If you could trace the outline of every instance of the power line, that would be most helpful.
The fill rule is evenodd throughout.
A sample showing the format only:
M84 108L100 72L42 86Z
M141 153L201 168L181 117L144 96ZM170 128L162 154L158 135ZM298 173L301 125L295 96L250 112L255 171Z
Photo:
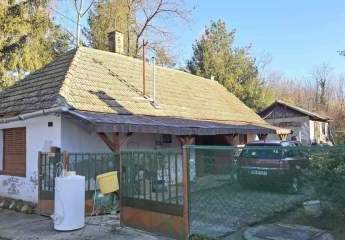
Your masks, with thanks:
M50 9L64 18L68 20L74 24L77 25L78 23L73 19L69 17L57 10L49 6L48 8ZM81 26L85 28L87 28L87 27L79 23L79 26Z

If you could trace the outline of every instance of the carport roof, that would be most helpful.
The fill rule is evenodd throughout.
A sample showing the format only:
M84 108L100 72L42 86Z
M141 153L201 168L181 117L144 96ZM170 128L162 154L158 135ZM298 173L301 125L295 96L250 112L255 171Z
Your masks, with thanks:
M230 134L267 134L271 133L282 134L286 134L290 133L290 130L273 126L268 124L255 124L247 122L215 121L195 120L172 117L168 117L136 115L129 115L109 114L71 110L67 112L75 118L85 121L89 125L98 132L125 132L148 133L168 134L179 135L207 135Z

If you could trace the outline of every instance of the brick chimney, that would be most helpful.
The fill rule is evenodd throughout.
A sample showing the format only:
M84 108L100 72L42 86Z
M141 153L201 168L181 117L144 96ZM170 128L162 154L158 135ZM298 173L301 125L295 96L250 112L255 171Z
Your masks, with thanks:
M115 52L120 54L124 54L124 38L123 33L117 31L113 31L109 33L108 34L108 48L110 52Z

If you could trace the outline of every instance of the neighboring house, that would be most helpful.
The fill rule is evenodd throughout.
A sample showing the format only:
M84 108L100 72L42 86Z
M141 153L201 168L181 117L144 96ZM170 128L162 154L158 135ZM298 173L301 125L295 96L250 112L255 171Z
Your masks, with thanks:
M285 102L281 100L277 100L258 114L269 123L276 126L291 129L292 133L288 135L287 140L296 140L301 142L305 144L324 143L330 143L331 141L330 124L331 118L322 115L318 113L312 112ZM275 139L278 137L273 135L269 135L268 139Z
M40 70L32 73L11 87L0 93L0 195L34 202L38 201L37 185L38 181L38 151L48 152L51 147L57 147L64 151L77 152L109 152L127 148L140 149L180 148L182 144L190 143L203 144L242 144L254 139L257 135L263 137L270 133L275 134L285 134L290 131L270 125L217 82L199 77L180 71L156 66L154 75L152 64L146 63L146 71L143 79L143 61L115 53L80 47L61 56ZM155 77L155 91L153 91L153 77Z

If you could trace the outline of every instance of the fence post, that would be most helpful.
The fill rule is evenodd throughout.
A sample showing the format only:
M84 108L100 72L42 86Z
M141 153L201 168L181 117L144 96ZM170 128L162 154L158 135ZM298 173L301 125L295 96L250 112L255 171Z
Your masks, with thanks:
M122 157L122 152L120 151L118 152L119 160L119 173L118 177L119 181L119 201L120 219L120 226L123 226L124 224L124 219L123 212L124 214L123 207L123 192L122 188L123 184L123 173L122 166L123 162ZM116 154L118 153L113 153Z
M38 153L38 164L37 169L38 185L37 187L38 197L37 201L38 199L37 209L38 207L38 213L41 213L41 206L40 201L41 197L40 194L41 196L40 190L42 186L42 168L41 170L42 162L42 153L40 150Z
M62 155L63 159L63 163L64 169L62 170L66 171L64 170L68 171L69 169L69 160L68 153L67 151L63 151Z
M182 160L183 184L183 215L185 227L185 239L188 239L190 234L189 230L189 185L188 166L188 152L186 146L183 146L182 156Z

